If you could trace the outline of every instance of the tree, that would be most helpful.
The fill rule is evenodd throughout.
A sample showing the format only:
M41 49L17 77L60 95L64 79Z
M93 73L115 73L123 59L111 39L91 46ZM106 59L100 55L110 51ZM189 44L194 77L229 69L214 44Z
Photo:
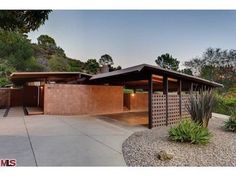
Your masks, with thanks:
M64 50L61 47L57 46L57 45L54 39L51 37L47 35L40 35L37 39L38 43L38 47L39 46L47 50L49 55L56 55L66 57Z
M22 33L27 33L31 31L32 30L33 31L39 28L48 18L48 16L51 11L52 10L1 10L0 13L0 29L6 30L9 31L16 31Z
M112 66L114 64L113 61L112 57L110 55L106 54L104 56L103 54L99 60L99 64L103 66L105 65L108 66Z
M84 63L82 61L68 58L68 64L70 69L69 70L69 71L74 72L82 72L83 71Z
M52 55L48 62L50 69L50 71L68 71L70 70L70 66L68 64L68 60L67 60L63 57L62 56Z
M9 78L10 74L16 70L12 67L8 65L7 65L6 61L2 60L1 59L0 68L0 87L4 87L6 85L11 83L10 79Z
M99 64L96 59L89 59L85 62L84 66L85 64L85 69L88 73L92 74L96 74L98 72L99 68Z
M180 72L185 74L192 75L193 75L192 70L189 68L185 68L181 70L180 71Z
M31 68L39 68L40 67L36 67L37 64L35 59L33 57L33 51L32 46L30 42L26 37L19 33L13 32L9 32L0 30L0 57L6 64L6 65L10 66L14 68L18 71L30 71L34 70Z
M160 56L158 56L156 60L155 59L156 64L163 68L165 68L177 71L179 67L179 63L180 63L177 59L172 57L170 54L166 53L167 54L164 54Z
M192 73L195 75L199 75L201 70L201 69L204 65L203 61L199 58L193 58L192 60L188 61L185 62L184 65L189 68L191 68Z
M56 47L56 43L54 39L51 37L47 35L41 35L37 38L38 44L39 45L41 45L47 47Z
M121 66L113 67L112 66L109 68L109 72L119 70L123 68Z
M202 55L201 57L197 58L195 58L187 62L185 62L185 66L186 66L192 69L192 71L196 71L198 72L194 72L196 76L197 75L203 78L211 80L217 82L222 83L225 87L226 90L234 86L235 86L236 80L236 50L230 49L232 50L223 50L219 48L208 48Z

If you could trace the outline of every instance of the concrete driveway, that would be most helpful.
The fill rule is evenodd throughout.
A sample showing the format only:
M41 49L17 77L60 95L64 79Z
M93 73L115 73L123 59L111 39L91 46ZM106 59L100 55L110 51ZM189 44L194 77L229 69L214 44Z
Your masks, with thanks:
M0 159L17 159L17 166L124 166L125 164L123 159L121 146L123 142L129 135L133 133L137 129L132 129L104 121L100 117L88 116L48 116L44 115L36 116L25 116L20 114L16 118L15 114L11 114L14 116L4 117L0 117ZM11 108L16 110L20 108Z

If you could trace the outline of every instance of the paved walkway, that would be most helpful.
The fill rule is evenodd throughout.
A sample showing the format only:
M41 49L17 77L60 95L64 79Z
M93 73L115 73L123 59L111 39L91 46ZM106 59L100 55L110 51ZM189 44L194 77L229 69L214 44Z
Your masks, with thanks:
M104 121L102 117L80 116L48 116L44 115L32 116L24 116L22 108L17 107L15 108L11 108L7 117L0 117L0 159L17 159L17 166L124 166L125 164L122 154L122 143L127 137L135 131L145 129L145 127L134 128L113 122ZM221 115L215 114L212 116L226 117Z
M221 119L227 120L230 116L225 115L216 113L212 113L212 117L213 117Z
M23 107L11 107L9 110L7 117L20 117L24 116L24 114Z
M0 117L3 117L6 110L7 109L0 109Z
M122 154L121 147L123 142L133 131L125 127L117 126L114 124L104 121L97 117L81 116L47 116L43 115L37 116L24 116L20 110L20 108L14 108L9 112L10 117L5 117L0 119L0 159L17 159L17 166L124 166L125 164ZM16 112L20 113L20 115L16 116Z

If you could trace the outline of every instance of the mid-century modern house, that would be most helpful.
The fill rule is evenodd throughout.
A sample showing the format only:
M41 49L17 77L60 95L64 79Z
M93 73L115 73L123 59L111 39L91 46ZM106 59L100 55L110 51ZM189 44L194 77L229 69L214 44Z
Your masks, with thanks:
M43 114L58 115L72 115L95 114L105 114L120 113L126 111L139 111L137 110L147 111L148 127L150 128L158 126L167 125L175 123L183 117L188 115L186 107L190 90L198 91L201 90L210 90L216 87L224 87L221 84L193 76L155 66L143 64L115 71L93 75L77 72L16 72L11 74L11 79L14 85L12 89L1 89L1 104L5 104L5 106L23 106L27 108L34 107L40 108ZM133 93L124 93L124 88L133 90Z

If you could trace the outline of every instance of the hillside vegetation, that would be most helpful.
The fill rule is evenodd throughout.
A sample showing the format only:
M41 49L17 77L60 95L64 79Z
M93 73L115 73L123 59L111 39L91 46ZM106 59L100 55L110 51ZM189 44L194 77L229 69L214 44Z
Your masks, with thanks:
M95 59L89 59L85 62L67 57L63 49L57 45L54 39L47 35L42 35L38 37L38 42L34 45L27 37L27 36L20 33L0 30L0 86L2 87L10 84L9 77L12 72L19 71L56 71L75 72L75 71L88 73L91 74L96 74L99 70L100 67L98 61ZM111 70L120 69L120 67L116 68L110 67Z

